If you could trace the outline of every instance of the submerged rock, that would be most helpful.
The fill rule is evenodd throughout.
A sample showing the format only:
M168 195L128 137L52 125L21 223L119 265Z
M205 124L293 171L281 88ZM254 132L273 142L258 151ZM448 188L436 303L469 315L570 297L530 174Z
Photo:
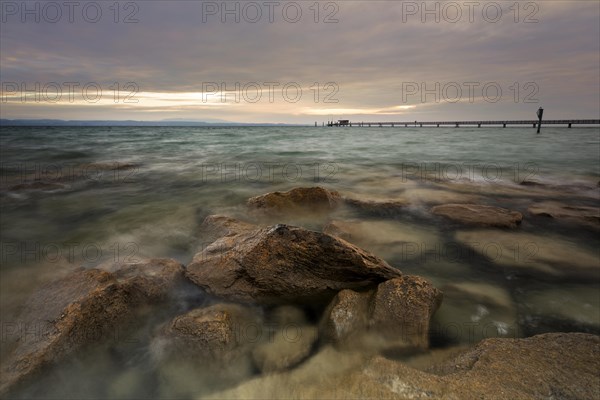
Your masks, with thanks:
M549 201L545 201L534 204L528 208L528 212L533 215L547 217L560 220L564 220L568 222L572 222L596 228L600 228L600 207L578 206L570 205L558 202Z
M338 291L348 288L353 289L367 288L389 279L401 276L401 272L390 266L383 260L345 241L325 234L285 225L279 225L219 239L196 255L187 268L186 273L190 280L211 293L230 300L252 302L264 304L301 304L306 305L327 303Z
M388 217L392 217L403 214L403 212L409 204L407 201L382 201L364 200L349 198L345 198L344 203L352 209L359 213L367 216Z
M276 307L269 312L267 317L270 324L272 324L278 327L285 327L290 325L299 326L308 324L307 317L305 311L298 307L294 306L286 305Z
M579 195L586 192L594 192L594 186L593 182L588 180L580 181L576 183L566 184L542 182L533 180L524 180L518 185L529 187L542 189L556 193L561 193L563 196L568 197L578 196Z
M289 324L270 333L268 338L257 346L253 351L253 358L256 365L263 373L268 373L285 370L298 364L309 356L313 347L317 340L318 336L318 331L315 326Z
M512 182L497 180L486 180L486 184L476 180L474 181L447 182L439 184L440 187L465 194L470 194L494 198L499 196L504 198L508 197L529 199L536 198L544 199L547 198L597 198L599 193L590 186L586 185L548 185L536 182L530 184L516 185ZM448 203L459 203L454 201L448 201ZM477 203L477 201L471 201L468 203Z
M353 229L356 223L347 221L330 221L323 229L323 233L333 236L335 236L352 243L353 242L358 245L357 240L364 239L360 236L363 236L361 231L356 230L358 229ZM356 238L356 233L360 234L359 238Z
M253 374L254 368L251 352L264 333L261 313L258 309L237 304L216 304L208 307L195 309L185 314L175 317L152 342L151 348L153 357L156 363L158 379L161 383L161 388L172 396L187 398L208 391L221 389L247 378Z
M471 302L480 303L501 308L512 308L513 306L511 297L509 291L496 285L484 283L464 282L459 283L451 283L443 286L444 292L446 294L456 294L462 297L468 298Z
M594 285L568 284L562 283L560 287L526 290L519 291L518 298L518 303L521 319L521 323L526 334L536 334L554 331L574 331L600 334L600 315L598 311L600 307L600 296L598 290Z
M476 347L433 369L435 373L416 370L400 362L377 356L361 363L360 358L342 357L342 353L333 353L328 348L307 361L305 365L289 372L258 378L245 382L233 389L217 393L208 397L216 399L239 399L256 398L265 399L298 398L356 399L375 398L393 400L417 399L422 398L468 400L483 399L543 399L556 398L590 400L600 398L600 382L596 376L600 367L600 338L594 335L557 333L541 335L526 339L489 339L481 342Z
M199 236L201 237L203 243L209 244L222 237L235 235L253 230L257 228L257 226L252 224L229 217L221 215L210 215L205 218L200 228L200 232Z
M424 279L416 276L404 276L389 280L378 285L376 289L368 292L360 293L349 290L341 291L334 299L324 314L321 324L323 339L346 347L359 345L376 351L382 349L387 351L402 352L427 349L429 345L429 326L431 318L441 303L442 293Z
M22 183L14 185L9 188L10 191L25 191L29 190L34 191L49 191L60 190L68 188L66 185L59 183L53 182L39 181L30 182Z
M175 317L165 330L161 338L164 344L158 352L165 352L168 357L173 356L179 359L184 358L203 360L203 362L216 364L221 367L234 362L239 362L242 357L247 356L258 339L258 334L261 333L262 317L258 311L250 307L234 304L216 304L208 307L195 309L185 314Z
M337 345L348 343L358 343L363 337L367 329L370 315L369 310L373 291L363 292L358 292L348 289L339 292L334 298L324 313L320 326L322 340L326 342L330 342Z
M449 186L451 190L439 189L427 189L423 188L407 189L401 194L405 201L415 204L428 204L432 205L437 204L445 204L450 203L455 204L474 203L479 201L483 198L478 194L467 194L452 190L453 186Z
M431 210L432 214L443 216L457 222L467 224L482 226L487 226L505 228L515 228L522 222L522 214L518 212L497 207L473 204L446 204L433 207Z
M159 302L166 299L175 285L183 279L183 266L175 261L166 259L154 259L132 264L104 265L107 270L95 269L79 269L63 278L45 285L33 294L25 305L22 315L14 325L15 335L19 336L17 346L2 367L0 393L6 393L17 385L29 380L44 367L58 362L88 344L117 339L119 330L129 322L139 306Z
M352 371L356 369L364 362L363 354L344 351L338 351L331 347L326 347L297 367L289 371L261 376L247 381L232 389L211 394L203 398L216 400L229 399L327 399L332 398L331 393L337 390L343 390L342 379L348 379Z
M493 230L476 230L472 231L458 231L455 235L456 241L469 247L503 269L507 267L532 273L536 273L552 277L580 279L598 279L600 275L600 260L597 253L572 242L555 236L543 236L520 232Z
M423 248L435 248L441 240L434 227L425 227L405 222L390 220L346 221L333 220L323 228L323 232L343 239L375 254L387 260L397 260L404 261L424 255L419 250Z
M297 365L310 355L318 339L318 329L311 325L304 310L296 306L284 305L275 307L265 312L265 322L263 328L263 332L257 345L252 352L254 363L258 369L265 373L271 373L288 369Z
M328 190L321 187L313 187L305 188L301 187L292 189L286 192L274 192L250 198L247 203L250 209L266 211L273 213L284 213L296 211L307 211L312 213L325 212L330 211L336 208L341 198L338 192Z
M495 337L516 337L520 334L516 309L513 303L509 291L501 286L484 283L463 282L448 284L440 287L444 294L444 301L432 320L432 334L437 341L449 343L474 344L483 339Z
M118 162L100 162L94 163L82 164L76 167L76 169L84 171L89 174L90 172L97 171L112 171L129 170L139 168L140 164L129 162Z

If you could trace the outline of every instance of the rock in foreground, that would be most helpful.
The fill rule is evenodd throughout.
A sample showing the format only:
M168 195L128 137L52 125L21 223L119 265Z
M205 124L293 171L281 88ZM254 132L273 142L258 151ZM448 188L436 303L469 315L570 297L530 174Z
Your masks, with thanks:
M321 324L324 340L350 347L358 345L372 347L372 350L384 350L396 352L406 352L427 349L429 345L429 326L431 318L442 302L442 293L424 279L416 276L404 276L381 283L376 289L369 292L360 293L349 290L340 291L326 311Z
M171 290L183 277L183 266L175 261L166 259L155 259L131 264L120 264L105 266L113 272L97 269L80 269L63 278L45 285L31 296L26 304L22 315L15 325L19 341L17 346L2 367L0 393L6 393L17 385L31 378L45 366L58 362L88 344L115 339L120 328L129 322L139 305L159 302L167 298Z
M278 225L219 239L196 255L187 268L187 276L196 284L211 293L230 300L252 302L263 304L326 304L339 290L369 288L389 279L401 276L400 272L381 259L349 243L335 237L301 228L284 225Z
M446 204L433 207L431 210L432 214L443 216L456 222L473 225L494 227L507 228L515 228L522 222L522 214L518 212L497 207L473 204Z
M600 381L598 375L600 368L600 336L578 333L550 333L523 339L488 339L481 342L473 348L437 369L452 392L459 398L467 399L484 398L544 399L554 398L561 399L600 399Z
M411 368L401 362L375 357L358 367L343 371L337 355L320 354L308 361L306 367L282 374L255 379L225 392L216 393L211 399L275 399L286 398L309 399L319 398L336 399L384 399L389 400L422 399L454 399L458 400L493 399L503 400L510 399L530 400L539 399L569 399L592 400L600 398L600 382L597 377L600 366L600 339L596 335L555 333L541 335L525 339L488 339L444 365L433 369L438 373L429 373ZM311 373L316 368L319 373Z

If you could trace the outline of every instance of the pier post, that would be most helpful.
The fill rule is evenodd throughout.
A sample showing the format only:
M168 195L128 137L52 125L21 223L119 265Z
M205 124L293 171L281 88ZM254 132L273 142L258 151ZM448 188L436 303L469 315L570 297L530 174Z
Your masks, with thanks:
M481 123L479 123L478 126L478 128L481 128Z
M393 124L392 122L391 127L394 127L394 123Z
M424 124L420 123L420 127L423 127L423 125Z
M437 125L438 129L440 126L439 122Z
M537 127L537 134L539 134L541 129L542 118L544 110L542 107L540 107L537 112L538 119L539 119Z
M572 125L570 122L568 125L568 128L571 128L572 126Z
M408 127L408 124L405 124L405 127Z
M506 128L506 123L504 123L503 126L503 128Z

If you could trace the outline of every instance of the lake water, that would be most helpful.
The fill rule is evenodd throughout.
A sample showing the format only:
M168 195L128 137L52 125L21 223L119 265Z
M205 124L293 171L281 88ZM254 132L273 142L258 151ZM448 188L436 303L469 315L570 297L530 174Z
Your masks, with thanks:
M566 128L544 127L538 136L533 128L369 128L285 127L1 127L0 132L1 289L0 306L3 327L18 318L21 305L37 286L82 265L90 268L105 260L130 261L147 257L171 257L185 264L206 244L197 232L206 215L223 214L259 223L283 222L320 230L332 221L348 224L356 233L353 239L405 273L425 276L445 292L444 302L435 317L431 336L434 347L445 347L471 344L484 337L521 337L549 331L571 331L600 332L600 242L597 223L583 224L530 215L528 207L547 200L577 206L599 207L600 153L600 128ZM115 360L101 347L52 371L26 396L115 397L119 387L128 386L122 397L142 397L158 392L168 398L173 381L157 388L157 367L147 365L148 342L145 336L133 346L125 346ZM248 213L245 202L250 197L278 190L317 185L339 192L346 197L374 200L402 200L409 204L401 214L371 215L345 209L321 217L292 215L268 222ZM524 222L515 230L475 228L452 223L428 212L436 204L463 202L494 205L522 212ZM4 360L13 343L5 337L3 328L2 355ZM65 385L63 377L78 376Z

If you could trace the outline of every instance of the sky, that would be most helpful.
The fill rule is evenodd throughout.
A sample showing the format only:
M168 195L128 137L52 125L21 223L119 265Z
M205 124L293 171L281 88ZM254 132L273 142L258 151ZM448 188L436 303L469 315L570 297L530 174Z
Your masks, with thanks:
M353 121L414 121L508 119L534 119L537 108L544 107L546 119L600 118L600 0L538 1L180 1L0 1L0 45L1 117L11 119L127 120L172 120L320 124L329 120L346 119Z

